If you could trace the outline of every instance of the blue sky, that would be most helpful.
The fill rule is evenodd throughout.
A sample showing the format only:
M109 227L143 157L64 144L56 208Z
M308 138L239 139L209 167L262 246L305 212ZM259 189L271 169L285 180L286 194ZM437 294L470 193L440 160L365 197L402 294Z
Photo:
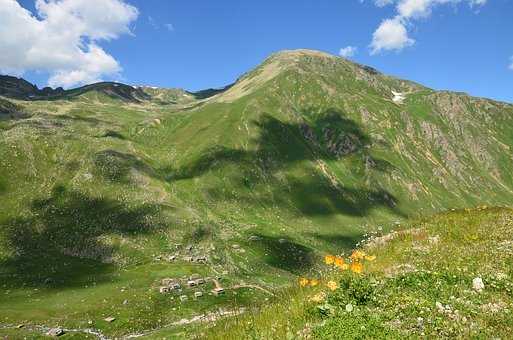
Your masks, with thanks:
M244 1L238 0L208 1L202 0L127 0L128 8L112 7L126 17L96 33L85 29L77 33L81 38L82 49L90 51L97 45L98 66L84 54L85 66L77 65L44 63L31 61L12 65L0 57L0 67L3 71L11 69L40 85L50 84L73 84L95 79L81 76L83 72L96 73L98 79L116 79L130 84L185 88L191 90L223 86L232 82L239 76L257 65L272 52L285 49L308 48L339 54L341 49L349 46L356 51L349 57L354 61L372 66L386 73L415 81L436 89L448 89L513 102L513 69L509 68L513 54L513 0L279 0ZM34 0L23 0L18 3L33 14L36 21L57 17L57 6L36 10ZM86 10L84 4L72 4L83 0L62 0L70 3L67 9L72 13ZM61 1L49 0L38 0L43 3L57 5ZM55 25L47 32L54 32L64 28ZM121 0L89 0L88 4L98 1L117 2ZM390 26L381 27L388 18ZM0 39L2 28L0 12ZM0 0L1 3L15 0Z

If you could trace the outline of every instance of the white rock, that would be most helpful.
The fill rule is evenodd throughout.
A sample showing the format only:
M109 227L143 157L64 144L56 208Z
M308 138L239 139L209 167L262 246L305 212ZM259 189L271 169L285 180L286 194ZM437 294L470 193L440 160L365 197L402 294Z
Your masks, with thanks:
M481 292L485 287L484 283L482 279L483 278L477 277L473 279L472 283L473 289L479 292Z

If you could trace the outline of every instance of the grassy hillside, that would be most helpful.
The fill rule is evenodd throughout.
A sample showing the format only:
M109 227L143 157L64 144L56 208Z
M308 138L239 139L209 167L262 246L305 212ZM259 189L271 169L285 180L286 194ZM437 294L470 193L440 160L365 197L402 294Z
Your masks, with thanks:
M220 322L212 328L198 330L198 337L217 339L289 339L300 338L333 339L447 338L509 338L513 328L513 285L511 279L513 272L513 210L496 208L479 208L481 209L455 211L415 221L405 229L384 236L372 235L361 249L376 258L375 262L364 261L362 274L327 266L324 271L309 279L320 279L320 285L291 289L276 303L238 318ZM484 285L481 289L472 282L480 278ZM336 283L332 290L327 287L329 281ZM156 338L167 333L162 332L152 335Z
M288 51L278 53L225 89L191 93L181 90L140 88L104 83L52 95L52 100L20 100L25 94L9 82L9 91L17 95L1 99L0 104L10 114L0 114L0 289L0 323L8 325L60 326L70 329L95 329L108 336L128 335L180 324L181 319L193 320L196 315L222 311L235 313L241 308L269 298L299 276L318 272L322 254L350 251L368 232L386 231L410 218L448 209L482 205L508 205L513 197L512 158L512 105L450 92L438 92L410 82L383 75L373 69L316 51ZM160 279L171 277L184 279L192 274L219 278L227 293L219 298L211 294L212 284L169 294L158 293ZM112 315L118 319L110 324L103 319ZM193 298L197 291L205 293L201 298ZM180 295L188 295L188 301L180 301Z

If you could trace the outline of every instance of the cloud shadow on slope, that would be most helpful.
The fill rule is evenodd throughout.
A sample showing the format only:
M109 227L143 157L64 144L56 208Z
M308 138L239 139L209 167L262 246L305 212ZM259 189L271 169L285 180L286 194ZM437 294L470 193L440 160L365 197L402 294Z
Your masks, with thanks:
M108 274L116 268L112 263L112 257L117 249L107 242L103 242L102 238L111 235L132 236L156 232L162 225L159 216L161 207L154 205L143 205L136 207L128 207L123 203L112 199L91 197L83 193L57 186L49 198L34 200L30 205L30 214L26 217L11 218L0 222L0 243L4 251L4 256L0 260L0 277L2 282L15 286L29 286L66 287L79 285L89 280L101 281L101 274Z
M363 174L366 169L371 168L376 171L389 172L394 166L384 160L373 158L369 152L372 142L356 123L337 111L332 109L310 122L293 123L283 122L268 114L263 115L261 120L252 122L260 132L259 137L253 140L254 150L241 150L218 145L207 150L198 158L179 168L168 167L160 170L169 181L179 181L199 177L209 172L224 170L230 167L238 167L237 172L230 179L236 187L245 188L252 191L260 185L267 184L272 187L272 200L260 200L257 204L272 206L278 205L283 208L289 207L307 216L319 215L342 214L354 216L366 216L374 207L384 207L398 214L402 214L397 207L397 199L390 193L382 188L354 187L342 184L336 177L327 162L336 160L347 159L355 171ZM231 193L218 185L205 188L206 196L213 200L226 200L255 202L253 198L239 192ZM306 161L315 166L316 170L309 168L308 175L294 176L290 172L286 175L288 185L284 185L276 179L277 175L294 168L298 164ZM308 118L312 115L302 114Z

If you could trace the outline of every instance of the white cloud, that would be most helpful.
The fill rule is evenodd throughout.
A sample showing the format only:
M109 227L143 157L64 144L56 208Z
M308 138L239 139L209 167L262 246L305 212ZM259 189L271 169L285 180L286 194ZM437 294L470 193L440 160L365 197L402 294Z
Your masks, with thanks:
M348 47L341 48L339 52L339 55L346 58L350 58L350 57L354 56L357 51L357 47L351 46L346 46Z
M407 27L412 25L412 21L424 18L428 18L431 14L435 6L446 4L458 4L466 1L470 7L481 6L485 5L488 0L374 0L375 5L379 7L396 4L396 10L397 14L394 18L384 20L376 30L373 35L373 39L370 45L371 50L371 54L376 54L388 50L401 50L406 47L413 45L415 41L408 36Z
M509 69L513 71L513 56L509 58L511 59L510 60Z
M124 34L130 34L129 26L138 16L138 9L120 0L35 0L37 16L22 7L14 0L0 0L0 72L13 73L20 75L27 71L44 71L50 73L49 85L69 87L97 81L106 76L116 76L121 70L119 63L99 46L97 42L115 39Z
M399 50L414 44L414 40L408 37L407 29L399 17L392 19L387 19L383 21L373 35L373 38L370 46L371 48L371 54L375 54L385 50Z
M441 0L401 0L397 5L397 12L401 18L418 18L430 16L432 7L435 3Z
M173 24L169 23L168 23L164 25L167 29L168 31L173 32L175 29Z

